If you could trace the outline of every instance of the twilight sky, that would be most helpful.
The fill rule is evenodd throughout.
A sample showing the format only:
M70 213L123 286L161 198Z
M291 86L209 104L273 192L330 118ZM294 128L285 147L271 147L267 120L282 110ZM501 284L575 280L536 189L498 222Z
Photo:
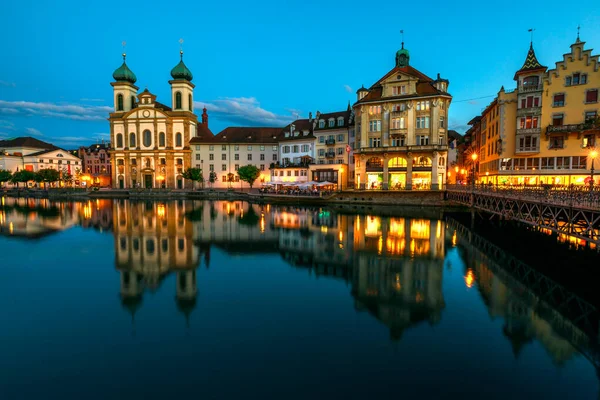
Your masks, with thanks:
M170 69L178 63L179 39L184 38L184 60L194 75L196 106L209 108L209 125L214 134L228 126L282 126L298 115L306 118L310 111L330 112L345 109L349 100L355 102L357 89L363 84L368 87L393 67L395 53L401 44L400 29L405 31L405 46L411 53L411 65L434 79L438 73L450 80L449 92L455 97L450 110L450 127L464 133L467 122L489 103L503 84L507 90L514 88L513 74L523 64L529 45L529 28L534 28L534 48L541 63L552 68L576 39L577 25L581 24L581 39L600 53L600 6L597 0L582 0L571 6L561 1L549 0L539 6L504 3L433 2L391 3L385 10L370 2L307 0L267 1L163 2L153 1L107 2L41 1L21 0L2 2L0 34L3 38L0 67L0 137L34 136L63 147L73 147L108 138L109 126L106 119L112 107L112 72L121 65L122 42L126 41L127 62L137 76L140 91L146 87L168 106Z

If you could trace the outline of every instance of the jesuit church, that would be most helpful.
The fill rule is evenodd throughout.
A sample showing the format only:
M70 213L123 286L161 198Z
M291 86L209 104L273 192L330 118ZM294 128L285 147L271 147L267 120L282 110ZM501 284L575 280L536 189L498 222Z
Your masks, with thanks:
M136 76L126 63L126 55L123 53L123 64L113 72L114 111L109 116L113 166L112 178L113 188L192 188L192 182L183 178L183 171L191 166L191 151L189 145L189 140L208 128L208 116L204 108L201 124L194 112L194 92L193 75L183 61L183 51L180 51L180 61L171 71L171 97L169 106L156 101L156 96L146 89L138 94L138 88L135 84Z

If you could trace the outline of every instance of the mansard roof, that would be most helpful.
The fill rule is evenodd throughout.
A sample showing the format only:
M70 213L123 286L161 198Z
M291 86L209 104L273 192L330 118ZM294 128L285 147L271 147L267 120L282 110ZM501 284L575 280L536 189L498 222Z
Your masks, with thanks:
M50 150L58 149L58 147L46 142L37 139L32 137L19 137L11 139L0 140L0 148L6 148L23 147L36 148Z

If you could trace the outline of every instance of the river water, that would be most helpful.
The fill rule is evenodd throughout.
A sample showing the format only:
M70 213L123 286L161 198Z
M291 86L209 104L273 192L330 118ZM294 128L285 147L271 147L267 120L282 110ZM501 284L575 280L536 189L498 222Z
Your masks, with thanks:
M249 204L241 201L205 201L141 202L102 200L69 203L3 198L0 215L0 399L214 398L313 399L393 398L546 399L595 399L599 397L598 313L594 298L578 292L577 279L560 283L558 275L516 257L496 240L493 244L484 235L487 228L473 229L467 219L426 211L370 210L359 214L335 212L331 209ZM588 267L600 265L600 255L573 242L562 245L554 238L555 245L576 259L582 254Z

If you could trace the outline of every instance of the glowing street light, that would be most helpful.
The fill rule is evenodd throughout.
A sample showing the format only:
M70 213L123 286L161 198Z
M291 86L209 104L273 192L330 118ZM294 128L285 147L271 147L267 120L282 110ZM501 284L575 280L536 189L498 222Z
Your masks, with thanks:
M472 172L473 170L472 177L472 186L474 189L475 183L475 163L477 159L478 156L477 153L473 153L471 154L471 158L473 162Z
M158 175L156 178L156 179L159 183L159 187L163 188L163 183L165 179L166 178L162 175Z

